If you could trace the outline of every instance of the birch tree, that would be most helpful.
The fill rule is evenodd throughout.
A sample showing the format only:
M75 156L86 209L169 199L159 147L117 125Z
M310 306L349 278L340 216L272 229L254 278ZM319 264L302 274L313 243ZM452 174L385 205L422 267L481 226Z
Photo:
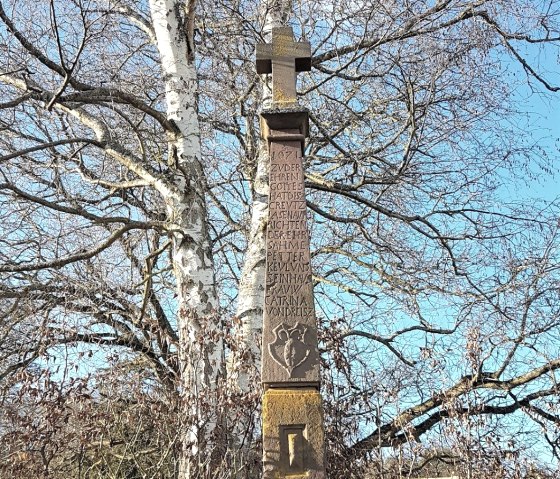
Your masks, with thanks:
M196 106L197 80L194 62L195 2L153 1L143 16L124 4L114 6L52 3L37 6L31 17L48 17L54 32L39 39L46 43L42 48L28 39L27 32L16 25L18 16L10 17L2 4L0 14L11 40L22 55L33 60L28 70L17 66L10 71L12 57L6 57L8 69L1 74L5 85L15 96L14 107L29 99L39 105L44 122L19 139L33 143L28 152L47 151L58 157L56 148L65 145L73 147L69 164L60 157L61 164L53 172L61 168L69 175L60 182L34 175L19 187L6 177L3 189L24 197L31 203L44 205L50 213L81 217L91 222L89 235L101 238L99 242L81 244L83 250L75 253L69 243L63 252L35 253L18 262L19 251L7 249L3 270L12 274L11 281L18 283L20 275L35 274L33 281L53 283L49 272L43 278L40 273L88 260L110 248L117 241L130 251L134 248L126 237L133 231L158 231L157 236L147 235L148 253L144 265L129 253L133 265L140 270L145 288L141 305L130 304L125 322L109 311L85 333L46 324L47 335L61 335L60 341L87 341L111 344L130 344L139 351L151 350L153 338L143 332L157 329L157 349L164 355L177 353L176 367L185 417L179 477L193 477L208 466L201 463L200 448L209 448L218 426L217 397L223 370L223 350L206 201L206 183L201 160L200 132ZM152 40L159 53L159 72L154 75L163 78L164 87L159 98L146 102L143 98L145 91L126 91L98 82L88 83L97 68L94 56L104 54L95 47L96 40L108 40L101 33L104 28L119 27L117 14L127 18L148 36L136 42L140 47L148 40ZM74 175L87 185L98 186L108 192L104 199L108 201L131 188L151 188L161 206L165 221L135 221L130 215L110 217L89 212L83 204L65 205L71 198L58 199L57 190L65 191L64 181ZM163 307L152 297L151 262L167 250L169 254L176 292L176 318L170 322ZM145 123L167 137L166 149L151 153L140 131ZM117 176L116 181L94 169L84 148L87 144L96 147L92 154L103 164L108 160ZM119 132L104 113L105 108L136 133L137 145L123 132ZM58 242L73 242L75 223L56 231ZM146 309L150 299L158 311L156 324L146 325ZM118 75L128 61L113 56L113 75ZM53 189L51 201L33 191L35 186L42 190L41 184ZM64 132L64 138L49 141L53 126ZM79 75L80 65L90 64L95 70ZM140 330L148 344L144 344L127 322ZM153 100L166 102L162 112L153 107ZM126 44L128 37L108 38L113 42ZM169 240L162 245L159 236L164 231ZM101 293L99 302L113 301ZM6 124L7 136L16 133ZM84 132L85 138L76 138L77 131ZM19 157L26 152L21 151L7 157ZM98 109L86 108L88 103L96 105ZM160 357L152 358L162 368ZM87 190L81 190L78 195L87 195ZM54 290L64 285L57 281ZM152 162L153 154L161 157ZM18 235L17 228L9 232Z
M555 172L543 131L532 132L517 100L528 89L553 98L559 87L545 60L558 53L560 8L556 1L322 2L88 1L50 1L4 0L0 2L0 129L0 229L1 379L11 411L16 409L22 379L39 386L45 374L55 383L86 382L92 399L80 399L98 411L100 380L125 364L142 364L137 388L111 388L116 411L127 411L127 394L153 403L170 418L166 430L165 463L143 461L100 439L94 447L132 459L137 476L164 470L180 478L258 476L258 381L267 201L267 159L258 128L258 114L268 98L267 78L254 74L254 43L266 41L271 27L289 21L313 46L313 70L299 79L300 102L310 109L311 135L306 153L306 180L317 308L321 329L331 477L365 477L365 473L413 475L429 456L445 450L461 468L518 477L529 473L532 451L558 452L558 263L558 203L509 194ZM5 458L21 454L52 475L58 452L50 458L28 442L9 441ZM94 458L93 447L74 455L74 441L67 441L68 457ZM145 438L158 425L146 420ZM57 408L75 418L78 409ZM104 469L88 463L103 478Z

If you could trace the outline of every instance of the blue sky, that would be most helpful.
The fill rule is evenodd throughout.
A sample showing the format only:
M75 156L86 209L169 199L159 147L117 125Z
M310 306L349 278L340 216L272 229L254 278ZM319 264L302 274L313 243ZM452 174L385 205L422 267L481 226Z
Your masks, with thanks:
M502 59L509 64L508 68L512 81L518 84L515 96L517 100L519 111L524 112L526 116L527 127L526 134L543 148L543 154L547 155L553 170L549 172L535 170L536 178L528 180L528 186L519 188L517 184L509 188L504 193L514 199L522 199L528 197L535 197L550 201L560 198L560 188L558 184L560 176L560 92L550 92L540 83L533 79L529 79L519 64L510 58ZM545 48L538 46L531 46L520 53L543 77L551 86L560 87L560 59L552 48Z

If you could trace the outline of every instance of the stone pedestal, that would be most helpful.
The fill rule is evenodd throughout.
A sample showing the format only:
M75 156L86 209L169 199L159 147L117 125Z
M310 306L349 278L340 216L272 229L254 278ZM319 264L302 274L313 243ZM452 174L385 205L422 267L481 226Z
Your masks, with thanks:
M322 404L320 393L315 388L302 388L300 389L269 389L265 392L263 400L263 446L264 450L263 479L325 479L324 460L324 442Z

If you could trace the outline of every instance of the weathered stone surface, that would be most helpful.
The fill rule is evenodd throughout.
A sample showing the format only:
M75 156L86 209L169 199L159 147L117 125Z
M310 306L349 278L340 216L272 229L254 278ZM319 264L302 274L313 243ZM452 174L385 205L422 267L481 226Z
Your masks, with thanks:
M270 159L269 194L269 214L267 230L266 272L262 354L262 380L266 388L263 400L263 479L325 479L324 435L321 397L319 391L319 359L317 331L313 295L302 154L308 130L308 111L297 105L295 82L296 72L310 69L310 48L308 43L294 43L291 27L272 29L272 45L257 45L257 73L273 73L273 107L262 112L261 119L262 136L268 140Z
M290 390L282 389L268 389L265 393L263 401L263 446L264 452L263 479L325 479L324 458L324 439L321 395L317 390L304 388Z
M261 136L270 142L284 135L286 131L297 132L301 135L301 148L303 152L305 139L308 135L309 121L307 109L300 107L289 109L267 109L262 111L260 117Z
M275 140L270 142L269 213L267 236L265 306L263 327L262 380L265 384L303 383L313 385L319 385L319 360L316 322L313 298L306 202L304 191L304 178L300 140L291 140L288 131L282 141Z
M309 42L294 42L292 27L274 27L272 31L272 44L257 44L256 48L257 66L257 73L262 74L272 73L272 82L273 104L275 108L290 107L297 103L296 94L296 71L309 71L311 67L311 51Z

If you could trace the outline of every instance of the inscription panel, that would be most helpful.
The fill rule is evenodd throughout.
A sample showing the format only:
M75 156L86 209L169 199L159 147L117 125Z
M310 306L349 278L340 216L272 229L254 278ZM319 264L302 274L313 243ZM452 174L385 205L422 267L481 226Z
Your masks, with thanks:
M319 384L319 369L316 326L312 287L307 216L304 188L304 176L301 153L301 143L297 141L272 141L270 145L270 177L269 217L267 232L265 303L263 330L263 356L262 379L266 384L302 382Z

